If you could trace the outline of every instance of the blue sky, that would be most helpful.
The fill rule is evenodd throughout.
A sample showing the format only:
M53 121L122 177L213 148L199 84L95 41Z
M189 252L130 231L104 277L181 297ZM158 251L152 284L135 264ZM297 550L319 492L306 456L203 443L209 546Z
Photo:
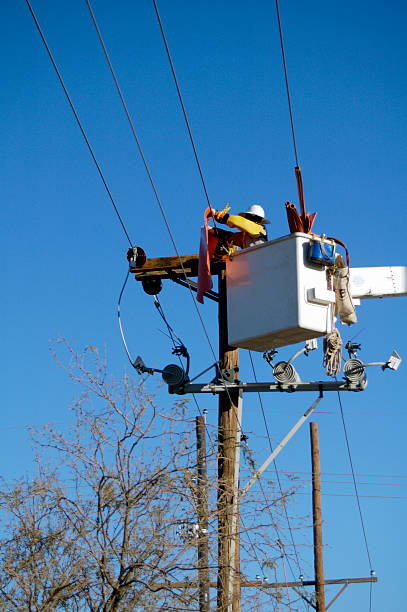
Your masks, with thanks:
M79 351L87 345L106 347L112 370L118 375L128 368L117 326L116 304L126 272L128 246L24 1L1 4L3 79L1 106L2 157L0 166L3 200L2 244L3 252L2 346L3 400L0 453L3 476L11 478L31 470L31 455L25 425L70 421L67 405L75 392L49 354L49 339L64 335ZM406 205L406 8L403 2L346 2L280 2L298 147L308 210L318 212L314 231L339 236L349 247L352 265L406 265ZM284 201L297 201L293 153L274 2L211 2L160 1L159 6L213 207L220 209L229 201L235 213L258 201L271 219L270 238L287 234ZM180 251L185 254L197 252L205 201L151 2L95 0L93 7ZM175 254L141 163L84 1L63 3L35 0L32 4L131 236L152 257ZM406 537L404 523L407 500L405 374L405 363L397 373L369 371L369 386L363 394L346 395L343 400L355 471L360 485L361 501L373 566L380 580L373 593L373 610L403 610ZM337 398L331 395L322 402L314 420L319 422L324 498L325 575L329 578L368 576L369 570L353 490ZM406 298L362 302L354 329L340 328L345 341L357 334L365 361L385 360L394 348L407 357ZM150 297L132 280L123 298L122 313L130 350L157 368L173 360L170 347ZM212 357L187 291L167 283L159 296L169 320L190 351L194 373L211 364ZM279 458L279 469L296 473L304 482L294 510L303 515L311 512L308 425L303 428ZM279 441L313 399L306 395L263 398L274 443ZM243 423L259 463L267 457L267 444L257 399L245 397ZM368 586L350 586L334 605L336 611L368 609ZM322 378L321 351L300 363L303 377ZM200 310L214 343L217 336L216 305L207 302ZM214 398L202 398L200 405L209 409L208 421L217 423L217 407ZM258 379L268 380L271 373L259 354L255 356ZM242 379L252 380L247 355L241 350ZM311 549L303 547L307 575L312 575ZM289 347L278 354L284 359L294 352Z

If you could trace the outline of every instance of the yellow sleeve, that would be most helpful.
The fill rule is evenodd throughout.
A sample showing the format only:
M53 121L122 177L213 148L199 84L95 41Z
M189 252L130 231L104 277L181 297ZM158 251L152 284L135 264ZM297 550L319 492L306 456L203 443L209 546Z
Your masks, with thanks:
M266 232L262 225L248 219L239 215L228 215L227 226L234 227L246 232L252 236L266 235Z

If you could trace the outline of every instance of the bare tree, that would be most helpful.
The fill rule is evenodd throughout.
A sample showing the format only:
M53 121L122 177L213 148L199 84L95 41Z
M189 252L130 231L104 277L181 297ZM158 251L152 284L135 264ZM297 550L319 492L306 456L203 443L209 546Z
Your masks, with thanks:
M198 610L195 567L197 534L192 527L196 522L196 454L193 420L187 418L185 402L176 401L173 407L160 412L143 383L137 384L127 375L119 381L109 380L105 361L92 346L80 356L62 339L61 343L69 358L58 362L83 391L71 407L74 417L72 426L67 430L51 425L31 432L37 454L37 472L31 481L27 479L0 488L1 517L3 521L0 542L0 610L52 611L57 610L90 610L94 612L180 610ZM274 533L281 497L268 487L268 516L254 497L240 512L245 524L242 530L242 545L247 551L246 558L260 561L271 569L280 551ZM253 610L274 610L285 604L282 593L244 593ZM214 579L216 568L216 486L210 496L210 568ZM210 449L208 458L212 464L212 475L216 476L216 453ZM192 577L191 586L184 583Z
M86 585L86 569L83 563L83 558L76 555L76 546L77 536L72 527L71 522L60 513L47 492L56 484L51 474L43 478L41 474L32 481L22 480L9 489L4 484L0 496L0 503L6 522L3 529L8 535L1 539L0 556L0 610L40 610L75 609L75 595Z

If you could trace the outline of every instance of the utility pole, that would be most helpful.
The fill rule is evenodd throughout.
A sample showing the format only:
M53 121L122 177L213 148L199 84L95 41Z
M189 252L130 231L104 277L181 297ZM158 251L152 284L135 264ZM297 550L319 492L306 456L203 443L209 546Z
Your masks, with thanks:
M178 380L175 372L175 383L164 377L165 370L146 367L139 356L134 363L139 372L161 372L168 385L170 393L207 393L219 395L218 444L218 572L217 584L209 581L208 554L208 538L202 538L198 545L198 582L172 582L174 588L199 588L200 611L208 612L210 608L206 598L210 588L217 588L217 612L241 612L240 593L242 587L280 588L286 586L295 590L305 601L319 612L325 612L351 583L378 582L373 571L370 578L345 578L324 580L323 563L321 498L319 450L317 423L311 423L311 437L313 476L313 508L315 581L264 584L256 581L241 581L240 566L239 500L242 493L246 492L310 415L322 397L323 391L363 391L367 384L348 380L340 382L323 381L286 383L251 383L239 382L239 350L228 345L226 277L226 265L223 261L211 263L211 273L218 275L218 293L211 290L206 292L205 297L219 303L219 363L220 375L212 382L205 384L195 384ZM289 432L257 472L239 493L239 481L242 397L244 392L290 392L295 391L319 391L319 396ZM160 281L166 278L197 292L198 284L189 278L197 276L199 256L195 254L151 259L139 265L130 265L130 271L134 273L137 281L141 281L146 292L151 294L151 288L147 291L143 281L154 281L158 293ZM202 502L198 501L199 536L205 535L208 523L207 493L206 484L201 488ZM199 462L206 456L206 452L201 445L205 439L205 426L201 422L199 435L197 422L198 450L198 472L205 464ZM327 606L325 604L324 584L344 585ZM317 601L316 607L297 587L315 586ZM207 481L202 472L203 481L198 475L198 483ZM164 586L157 584L156 589Z
M210 612L209 571L208 544L208 501L207 478L206 432L206 421L205 416L196 416L196 423L197 451L197 489L198 539L198 576L199 612Z
M240 612L240 567L239 536L239 505L238 492L240 444L241 404L241 395L236 391L219 394L218 447L218 578L217 586L218 594L218 612ZM232 370L234 381L239 379L239 351L228 345L227 323L226 272L223 268L218 274L219 314L219 361L221 370Z
M311 422L310 426L312 465L312 491L313 513L314 560L315 578L316 608L316 612L326 612L325 601L323 559L322 524L321 493L320 470L319 442L318 437L318 427L316 422Z

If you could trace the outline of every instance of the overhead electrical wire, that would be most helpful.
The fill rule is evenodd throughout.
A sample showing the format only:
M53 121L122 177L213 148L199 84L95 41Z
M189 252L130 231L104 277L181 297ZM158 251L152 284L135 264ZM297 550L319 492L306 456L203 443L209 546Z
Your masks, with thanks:
M77 112L60 73L33 9L29 0L25 0L29 9L50 59L70 106L94 162L125 234L131 247L134 247L129 234L101 169ZM92 10L88 0L87 3L102 45L120 96L124 107L140 152L145 168L147 172L168 230L185 276L186 277L185 271L162 206L153 180L136 134L116 77L104 44ZM118 319L120 331L126 353L131 363L133 364L125 339L122 327L120 315L120 304L124 289L127 283L128 277L128 273L119 296L118 307ZM210 339L203 321L196 304L197 311L210 345ZM193 397L199 412L201 413L196 397ZM193 299L194 299L191 289L189 290ZM212 440L210 434L209 439Z
M240 519L242 526L245 530L245 534L249 541L249 543L253 551L256 561L259 566L260 571L264 574L264 570L263 565L260 561L257 552L256 548L250 536L249 529L245 526L242 515ZM287 591L290 612L292 610L291 606L291 602L289 592L288 583L285 566L283 552L282 554L283 568L285 579L285 583ZM273 598L272 593L267 593L272 600ZM289 562L288 556L287 561ZM277 529L276 531L278 536ZM281 546L280 549L281 552Z
M173 354L178 355L182 368L187 376L189 372L190 357L188 351L186 347L182 341L177 335L173 329L170 325L166 317L163 309L161 304L156 295L154 295L154 303L160 316L166 325L169 336L173 345ZM186 370L183 366L180 358L181 356L187 359L187 363ZM179 343L177 345L176 339Z
M108 52L105 44L93 10L89 0L85 0L87 5L101 45L122 104L124 110L141 157L150 182L167 230L180 264L185 279L187 283L190 295L210 349L216 363L217 360L214 349L208 333L207 329L200 312L193 292L189 284L186 272L173 234L158 192L142 148L140 141L137 136L134 125L129 112ZM202 415L196 396L193 393L193 399L200 414ZM208 430L207 431L209 438L212 444L212 438ZM203 178L202 171L200 170L204 186L205 182ZM226 389L226 393L230 396L228 389ZM195 146L194 150L196 154Z
M247 536L255 558L261 572L263 573L263 566L258 556L256 548L250 536L249 529L246 527L242 516L240 516L240 521L242 526L245 531L245 535Z
M161 305L158 300L154 302L161 317L164 321L168 330L174 349L172 354L176 354L182 368L188 375L189 365L189 355L185 346L169 324L166 318ZM134 367L134 361L131 356L127 345L121 322L121 301L130 273L128 269L126 277L119 296L117 309L118 315L118 322L123 344L128 358L132 366ZM202 417L203 414L195 394L192 394L193 399L198 412ZM205 428L212 447L214 447L214 442L210 432L207 427L206 422L205 423ZM187 368L185 369L180 357L181 354L187 358ZM179 348L176 344L174 338L176 338L179 342Z
M29 0L25 0L33 18L44 45L70 106L94 162L125 234L131 247L133 246L131 239L104 176L74 105L66 87L48 44ZM185 276L187 278L178 250L161 203L153 180L144 156L121 92L119 85L109 58L93 13L89 2L86 0L101 41L110 68L131 126L135 138L147 172L159 205L170 236ZM200 318L204 331L214 356L215 354L206 327L200 314L197 305L195 304L199 318ZM120 320L120 304L118 309L121 332L123 339L123 332ZM127 281L127 277L120 295L120 300ZM129 352L126 344L124 342L126 352L129 358ZM195 303L195 298L190 288L191 296Z
M133 244L93 150L52 54L29 0L26 2L48 54L83 137L123 230L131 248ZM165 223L185 276L186 274L174 239L144 155L116 77L92 10L89 0L86 0L90 13L99 37L115 83L147 173L158 203ZM178 94L192 146L208 205L213 215L208 193L182 97L171 56L166 39L156 0L153 0L154 5ZM298 167L298 157L291 100L288 78L278 0L276 0L276 4L286 85L295 158ZM352 472L355 490L369 564L372 572L372 567L364 523L359 500L359 496L352 462L340 395L338 392L345 435ZM120 301L128 279L128 274L121 290L118 305L119 325L128 358L132 361L125 341L120 320ZM204 323L198 309L192 290L189 289L210 347L216 360L216 357ZM267 426L265 421L271 451L272 447ZM298 557L294 542L293 543L298 565ZM263 416L265 420L264 410L262 406ZM216 228L215 218L213 220ZM281 484L278 477L280 488Z
M170 238L177 256L186 281L188 282L187 275L173 234L165 212L154 181L142 149L141 144L136 134L135 128L129 112L116 75L100 30L89 0L85 0L87 5L106 59L113 78L132 132L137 144L138 149L151 184L165 224ZM208 343L216 362L216 356L206 327L201 315L192 290L188 283L188 288Z
M154 7L162 36L174 81L176 87L184 118L195 158L205 195L216 230L216 223L210 201L208 192L202 170L193 136L183 100L171 55L162 23L156 0L153 0Z
M153 0L155 10L163 40L167 54L182 110L193 150L196 162L207 201L213 221L216 233L217 228L205 181L194 140L190 126L182 96L171 55L164 30L163 24L157 6L156 0ZM213 346L199 310L197 302L189 284L188 287L197 313L205 332L206 338L216 364L217 360ZM220 382L224 385L227 396L231 405L241 433L243 432L238 414L231 397L230 393L223 375L219 368ZM185 279L188 283L187 278L180 256L178 255Z
M213 212L208 193L197 151L186 111L174 66L164 30L163 24L161 19L156 0L153 0L155 10L159 25L173 77L177 91L182 110L193 151L195 159L201 179L205 195L215 227L216 232L216 223ZM235 407L234 410L239 429L243 434L243 432ZM226 391L232 406L234 406L231 400L229 392L225 384ZM267 505L267 500L263 490L262 491ZM216 357L213 351L213 355L216 361Z
M321 492L321 495L327 497L349 497L363 499L378 499L401 500L407 500L407 496L403 496L381 495L375 495L359 494L357 497L356 494L338 493L333 493ZM308 495L308 493L296 492L296 495Z
M270 450L271 453L273 453L273 447L264 409L262 398L260 393L258 393L258 397L267 436ZM299 558L293 536L290 520L288 516L287 510L284 505L285 514L287 523L289 529L290 537L295 553L296 560L298 569L300 574L302 574L301 567L299 562ZM281 496L283 494L282 485L277 464L275 459L273 462L278 483ZM258 382L257 376L253 360L251 351L249 351L249 356L255 381Z
M131 117L111 61L99 27L89 0L85 0L87 5L102 48L111 73L125 113L133 135L136 142L139 153L152 188L159 207L165 224L171 240L178 256L180 258L170 226L163 206L161 202L155 182L153 178L139 139L135 130L134 124ZM180 259L181 267L183 268L181 260Z
M367 538L365 526L362 512L359 498L359 494L353 464L350 448L346 425L344 415L341 396L338 391L338 400L340 408L341 416L344 432L347 450L352 474L352 478L354 487L361 524L366 551L371 572L373 570L372 565Z
M179 85L174 66L169 48L161 19L156 0L153 0L153 2L159 25L165 47L167 54L178 95L184 117L191 143L204 190L208 205L209 205L212 217L216 228L216 223L213 214L208 193L202 171L192 133L186 111ZM293 539L292 541L294 548L298 566L300 568L296 549ZM293 120L292 121L293 134L295 149L296 153L295 135ZM290 115L292 119L291 100L290 102ZM267 504L267 501L262 486L261 488ZM240 423L238 423L241 430L242 430ZM291 527L290 528L291 537L292 536ZM296 161L297 159L297 152L296 154ZM287 80L287 86L288 84L288 78Z
M279 5L278 0L275 1L276 7L278 24L282 56L284 72L286 88L288 103L290 119L292 135L294 151L296 166L299 166L298 154L296 140L293 114L291 98L288 78L288 74L285 53L283 35Z
M380 486L385 487L406 487L407 483L396 483L374 482L356 482L360 486L367 486L376 487ZM349 485L354 483L349 481L333 480L326 480L322 479L321 482L323 484ZM292 484L299 483L307 483L312 482L312 478L299 478L294 480L294 481L290 478L288 478L289 482L294 483Z
M294 540L291 523L288 514L287 509L285 504L283 504L284 511L292 545L298 570L300 575L303 574L296 545ZM258 393L258 397L269 444L270 452L273 453L273 448L264 409L262 398L260 393ZM275 458L273 462L281 496L283 497L283 491L280 477L277 465ZM249 351L249 356L255 381L256 382L258 381L253 360L251 351ZM287 556L287 562L294 579L295 575L291 566L289 558ZM281 547L281 553L286 555L284 547ZM260 479L259 482L265 498L265 496L261 481ZM280 535L278 540L282 541ZM277 535L279 535L277 530L276 528ZM271 509L269 509L270 513L271 515ZM285 573L285 566L284 571Z
M291 128L296 168L297 183L300 201L305 213L305 207L303 197L301 174L300 173L297 147L295 131L293 114L287 67L284 45L282 26L278 0L275 0L281 48L287 97L289 110ZM338 391L338 396L346 442L356 496L362 528L365 545L370 567L371 575L373 572L366 533L360 504L359 497L351 455L344 417L340 394ZM372 602L372 582L370 585L370 611Z
M121 314L120 309L122 296L128 280L130 272L128 269L126 277L119 295L117 310L118 314L118 319L119 327L125 351L130 362L133 367L134 367L134 361L131 357L130 353L128 349L123 330L121 320Z
M81 132L104 185L129 244L133 246L129 235L93 150L55 61L29 0L25 0L29 9L56 73ZM160 208L169 233L178 256L181 261L176 245L156 188L124 99L92 9L89 0L86 0L92 19L96 29L121 100L141 157ZM163 27L156 1L153 0L154 5L178 94L194 154L207 201L213 217L212 209L206 185L182 97ZM285 56L278 0L276 0L276 4L287 92L296 164L298 165L298 158L292 109ZM359 501L359 497L351 459L345 424L343 420L354 482L355 489L368 557L371 564L365 529ZM127 356L132 361L123 333L120 317L120 301L128 279L128 272L120 294L118 305L118 313L120 329ZM271 450L272 451L271 439L268 430L263 405L262 410ZM292 540L298 565L299 566L298 556L294 542ZM277 467L275 466L281 492L282 494L281 482L278 475ZM164 316L167 326L173 333ZM291 525L288 526L292 537ZM341 405L342 420L344 414ZM207 338L211 346L208 334ZM174 343L172 332L171 337Z
M86 134L77 112L66 87L44 35L29 0L25 0L29 9L50 59L67 99L90 153L95 164L101 179L110 199L122 228L131 247L133 246L132 242L129 235L109 187Z
M360 519L364 541L368 560L370 568L371 575L374 575L374 571L372 565L369 549L364 521L361 507L358 489L353 465L346 425L344 415L341 396L340 391L337 394L340 408L341 416L344 432L347 449L351 470L357 503ZM371 612L372 606L372 599L373 583L370 583L369 600L369 612Z

